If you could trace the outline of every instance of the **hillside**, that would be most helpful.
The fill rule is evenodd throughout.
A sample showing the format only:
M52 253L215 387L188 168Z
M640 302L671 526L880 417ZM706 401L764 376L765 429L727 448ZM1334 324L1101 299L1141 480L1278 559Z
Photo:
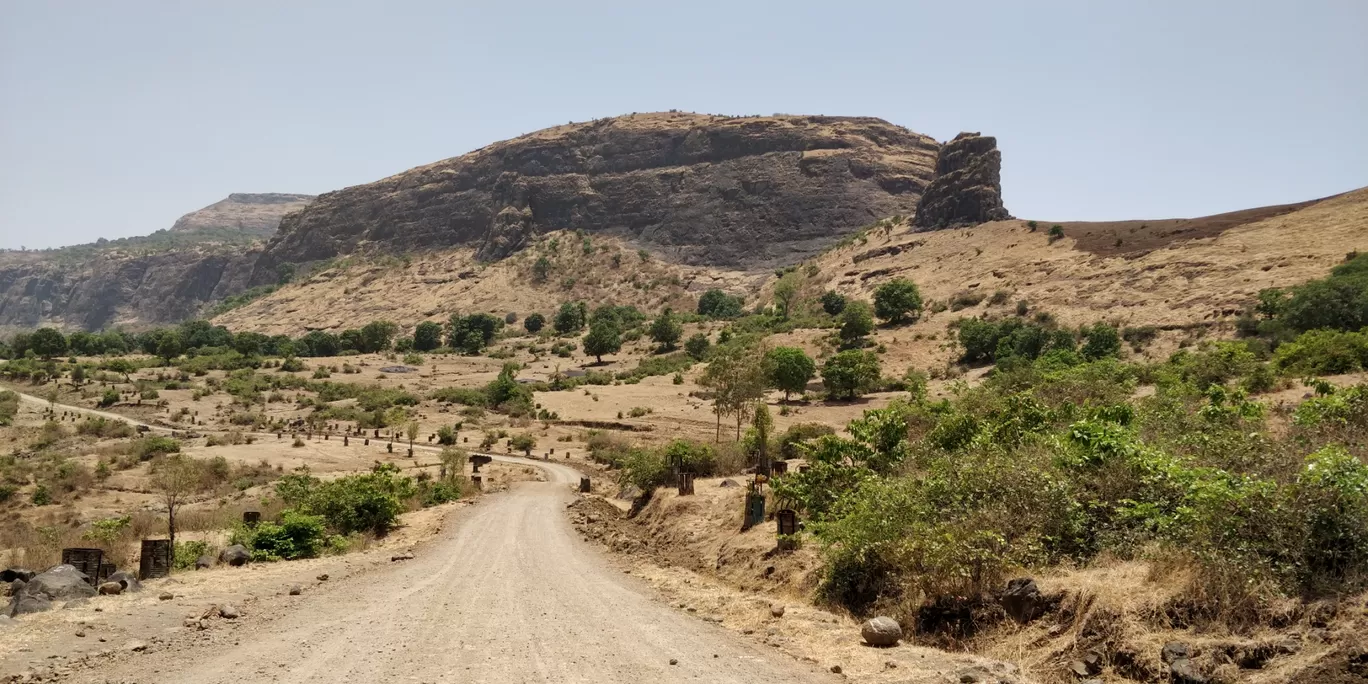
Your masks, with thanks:
M365 248L392 253L460 246L474 248L483 261L511 255L539 234L561 229L613 235L664 251L682 263L748 267L782 265L813 255L846 233L885 215L910 215L933 176L938 142L876 118L804 116L730 117L671 112L628 115L549 128L368 184L325 194L303 211L287 219L261 259L253 284L269 283L279 264L324 260Z
M0 330L33 328L47 324L78 331L117 326L143 327L197 316L206 304L245 290L259 251L252 244L275 231L283 216L304 207L313 197L299 194L233 194L224 200L183 216L171 227L147 235L46 250L0 252Z

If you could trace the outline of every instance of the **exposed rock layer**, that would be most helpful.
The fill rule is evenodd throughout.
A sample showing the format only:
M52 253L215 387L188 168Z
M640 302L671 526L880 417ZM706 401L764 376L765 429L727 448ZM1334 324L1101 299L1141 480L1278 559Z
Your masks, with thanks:
M551 128L371 183L321 195L303 211L287 217L259 263L253 284L271 282L279 263L318 261L366 247L397 251L478 244L482 258L499 259L519 249L533 234L559 229L607 232L626 237L681 261L726 266L790 263L824 248L843 234L885 216L911 213L931 177L938 145L934 140L875 118L792 116L737 118L677 113L639 114Z
M73 330L94 330L118 325L141 326L179 321L196 315L208 303L244 290L259 250L233 253L188 249L137 256L119 252L100 255L81 263L66 264L43 261L0 267L0 328L22 329L51 325Z
M1010 215L1004 207L1001 194L1001 156L994 137L971 133L961 133L940 149L935 169L935 177L920 199L917 207L913 226L924 229L938 229L1010 219Z

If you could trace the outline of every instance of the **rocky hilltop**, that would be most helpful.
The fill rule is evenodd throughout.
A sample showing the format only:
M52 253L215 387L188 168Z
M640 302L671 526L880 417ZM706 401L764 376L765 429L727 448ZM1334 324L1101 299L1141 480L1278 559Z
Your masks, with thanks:
M317 261L364 248L397 251L475 245L481 258L494 261L515 252L537 233L560 229L611 233L686 263L754 267L792 262L821 250L849 231L887 215L910 215L932 177L939 145L935 140L875 118L807 116L730 117L680 113L637 114L549 128L371 183L321 195L304 210L286 218L258 264L253 283L270 282L279 264Z
M311 195L278 193L232 193L225 199L183 216L175 222L169 231L178 233L204 231L235 230L254 237L267 238L274 234L285 214L302 209L315 198Z

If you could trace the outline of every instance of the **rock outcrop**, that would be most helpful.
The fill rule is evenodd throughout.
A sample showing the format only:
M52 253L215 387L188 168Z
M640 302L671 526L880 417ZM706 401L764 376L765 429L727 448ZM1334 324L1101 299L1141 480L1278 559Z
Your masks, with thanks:
M206 304L246 289L258 251L237 249L235 254L226 250L186 249L141 255L118 252L99 254L83 260L31 260L27 262L0 264L0 329L28 329L48 324L73 330L94 330L121 325L133 327L175 322L197 315Z
M311 195L279 193L233 193L223 200L182 216L173 225L169 231L179 233L189 232L234 231L254 237L267 238L274 234L283 216L303 208L315 198Z
M940 149L935 168L935 177L921 197L916 209L913 226L920 229L940 229L1012 218L1004 207L1001 194L1001 155L997 147L995 138L974 133L961 133Z
M318 261L365 248L399 251L467 245L478 247L481 258L495 260L511 254L540 232L562 229L616 234L683 262L735 266L765 266L796 261L819 251L852 230L888 215L910 215L930 180L939 146L933 139L874 118L808 116L728 117L678 113L638 114L550 128L374 182L321 195L304 210L286 217L258 263L252 284L271 283L280 264Z

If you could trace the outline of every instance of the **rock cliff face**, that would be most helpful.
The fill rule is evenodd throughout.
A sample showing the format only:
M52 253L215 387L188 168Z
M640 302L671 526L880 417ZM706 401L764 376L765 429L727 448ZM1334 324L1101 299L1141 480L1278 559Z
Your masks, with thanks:
M277 193L233 193L223 200L183 216L169 229L173 232L212 231L238 231L253 237L266 238L274 234L285 214L302 209L314 198L310 195Z
M295 194L232 194L228 198L180 218L170 230L158 231L152 235L39 252L0 252L0 332L48 325L91 330L120 325L135 327L174 322L197 315L204 305L246 289L260 250L250 242L274 232L284 214L303 208L313 197Z
M245 290L259 250L236 253L182 250L135 256L124 253L107 253L74 265L39 261L0 267L0 329L26 329L47 325L70 329L94 330L121 325L135 327L174 322L195 316L205 304Z
M940 149L935 169L935 177L918 202L913 226L924 229L937 229L1009 219L1010 215L1004 207L1001 195L1001 156L994 137L982 136L978 133L961 133Z
M793 262L820 250L845 233L883 216L911 214L932 176L938 145L933 139L873 118L794 116L738 118L678 113L632 115L546 129L372 183L324 194L302 211L287 217L257 264L253 284L272 282L279 264L315 261L366 248L400 251L476 244L483 259L496 260L513 253L539 232L560 229L613 233L687 263L754 267Z

